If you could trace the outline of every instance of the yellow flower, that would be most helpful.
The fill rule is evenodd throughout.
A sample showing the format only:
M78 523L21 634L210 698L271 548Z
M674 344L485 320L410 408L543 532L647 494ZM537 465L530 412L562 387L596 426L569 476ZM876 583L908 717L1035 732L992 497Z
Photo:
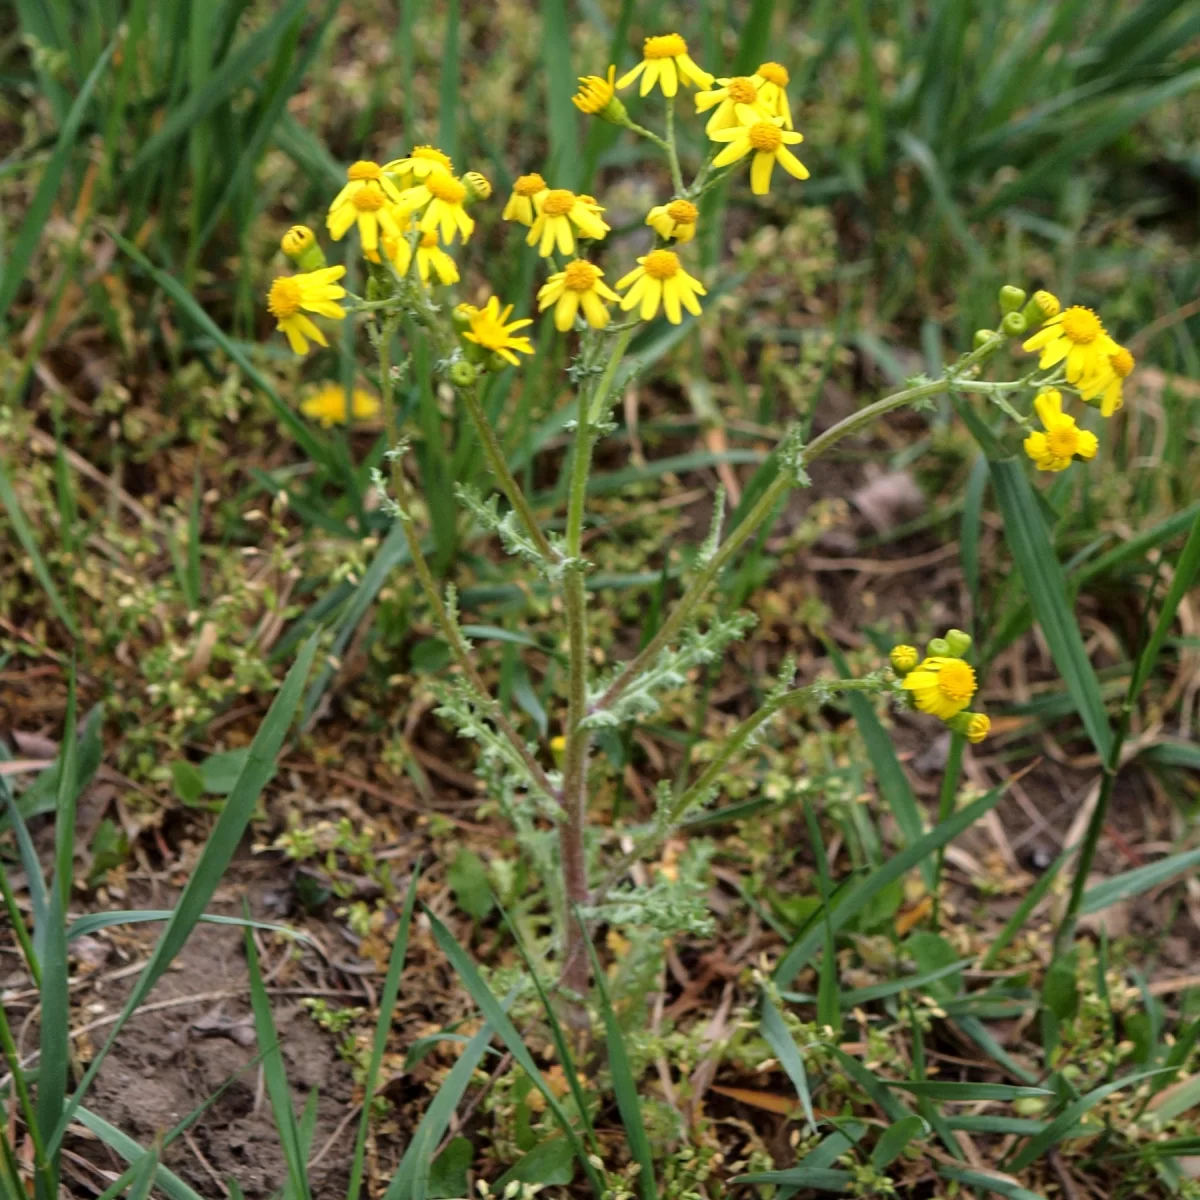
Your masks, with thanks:
M513 186L512 192L502 214L503 220L515 220L527 226L532 225L540 206L541 201L549 191L548 186L541 174L533 173L518 177Z
M527 336L513 337L513 332L532 324L532 320L527 318L512 322L508 321L514 305L507 305L501 310L498 298L492 295L483 309L474 308L465 315L471 328L462 335L467 340L499 355L513 365L519 365L519 361L513 351L533 355L533 348Z
M378 244L380 229L386 234L396 235L399 229L390 206L399 201L400 195L394 183L384 175L381 168L373 162L360 161L351 165L348 171L348 182L333 200L325 223L334 240L340 240L357 221L364 251L374 251Z
M1135 365L1134 357L1126 348L1117 346L1115 352L1108 354L1100 372L1088 379L1081 380L1078 384L1081 398L1088 402L1095 402L1098 397L1103 417L1109 417L1123 405L1123 381L1131 372Z
M1116 343L1109 337L1101 321L1091 309L1080 306L1072 306L1050 317L1037 332L1022 344L1025 351L1040 351L1039 368L1046 369L1064 361L1067 380L1074 384L1101 373L1107 365L1106 359L1118 350Z
M281 249L286 256L293 259L299 256L306 250L315 245L315 235L311 229L303 225L294 225L286 232L281 240Z
M277 320L277 326L287 337L292 350L298 354L308 353L308 338L322 346L328 346L325 336L318 326L303 313L310 312L338 321L345 317L345 312L337 302L346 295L345 289L335 282L345 274L345 267L338 265L303 274L276 278L268 292L268 310Z
M752 124L774 115L761 100L759 84L751 77L732 77L715 80L721 86L712 90L696 93L695 100L697 112L704 112L716 106L705 127L705 131L710 137L718 130Z
M629 311L640 303L640 319L649 320L656 316L661 302L670 323L678 324L682 321L681 305L697 316L701 311L697 296L707 294L704 286L684 270L678 256L672 251L659 249L637 259L640 265L616 283L619 289L629 288L621 303L622 310Z
M764 195L768 193L774 165L777 161L788 173L800 180L809 179L809 170L786 148L790 144L796 144L804 140L800 133L782 130L782 118L770 117L749 125L720 130L710 136L716 141L730 143L713 160L713 167L723 167L753 153L751 168L751 186L753 194Z
M672 97L677 93L680 79L687 86L711 87L714 77L708 72L703 70L690 58L686 41L677 33L645 38L642 61L618 80L615 87L622 90L641 76L640 94L645 97L657 82L665 96Z
M604 272L587 260L575 259L566 265L564 270L551 275L538 293L539 312L555 305L555 326L561 333L571 329L578 309L582 308L585 319L593 328L603 328L608 324L610 316L604 300L618 302L621 298L601 281Z
M416 255L418 271L422 283L429 283L431 276L435 274L441 284L447 285L459 281L460 275L454 259L439 244L436 230L421 234L417 246ZM406 230L405 235L398 238L384 237L383 242L384 251L392 262L398 274L404 276L408 275L412 260L412 250Z
M628 117L625 107L615 95L615 65L610 65L606 77L596 75L579 77L580 90L571 98L578 109L586 114L598 116L614 124L623 125L627 123Z
M790 78L787 69L777 62L765 62L760 65L752 77L759 86L759 99L770 115L783 117L783 128L790 130L794 129L790 105L786 91Z
M991 726L990 718L986 714L980 713L965 713L961 715L968 717L964 733L968 741L974 744L979 744L988 736Z
M1074 418L1062 412L1062 394L1056 389L1045 389L1035 397L1034 405L1046 432L1033 432L1024 439L1024 450L1039 470L1057 472L1068 468L1076 456L1086 459L1094 458L1098 449L1098 440L1092 432L1078 428Z
M543 257L549 256L556 247L564 256L575 252L575 236L573 228L578 230L580 236L597 240L604 237L609 227L598 214L598 207L593 199L578 196L566 189L553 189L540 196L535 206L537 213L526 240L529 246L538 245L538 253Z
M422 232L438 231L443 242L450 245L456 232L460 233L464 244L474 230L475 222L465 211L464 203L468 195L468 188L465 183L441 171L432 171L426 176L425 181L402 192L399 208L406 215L425 210L418 226Z
M1036 290L1031 298L1030 303L1026 305L1024 312L1031 325L1040 324L1050 318L1057 316L1062 310L1061 302L1057 296L1045 290ZM1031 312L1031 304L1036 311Z
M901 687L911 692L914 704L921 711L947 721L967 707L976 691L976 678L972 667L962 659L948 656L928 656L904 677Z
M320 388L301 403L301 411L327 428L335 424L346 424L347 418L346 390L340 385L331 383ZM378 399L363 388L354 388L351 395L350 414L353 420L367 420L376 416L381 408Z
M889 654L889 661L897 674L906 675L916 667L920 657L916 647L904 644L898 644L892 648Z
M673 239L682 244L694 239L699 212L697 206L687 200L677 199L667 204L654 207L650 210L645 223L653 228L658 235L665 240Z
M451 158L438 148L427 145L415 147L408 157L393 160L384 165L383 170L401 190L422 182L433 172L438 171L447 174L453 174L453 166Z

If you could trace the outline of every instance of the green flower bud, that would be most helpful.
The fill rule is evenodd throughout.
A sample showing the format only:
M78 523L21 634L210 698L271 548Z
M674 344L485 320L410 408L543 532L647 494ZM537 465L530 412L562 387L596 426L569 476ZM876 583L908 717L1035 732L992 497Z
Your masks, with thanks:
M966 652L970 649L972 642L971 636L962 630L952 628L946 632L945 639L950 648L949 653L956 657L964 657Z
M926 652L926 657L938 657L951 656L949 643L944 638L933 638L927 643Z
M995 331L990 329L978 329L975 333L973 339L973 344L974 348L978 349L995 336Z
M1024 289L1011 285L1004 285L999 291L998 300L1001 313L1006 314L1016 311L1025 303L1026 295Z
M309 272L324 268L328 264L312 230L306 226L296 224L284 234L280 244L283 252L301 271Z
M906 675L916 667L920 657L916 648L909 645L900 644L893 647L889 654L889 661L894 671L901 676Z
M511 364L502 356L498 353L493 353L489 357L486 363L486 368L489 373L498 373L508 368Z
M478 367L464 359L458 359L451 366L449 372L449 378L456 387L470 387L475 383L478 376Z
M1032 329L1058 314L1061 310L1061 303L1057 296L1045 290L1038 290L1032 296L1022 311L1027 323L1028 328Z
M1001 330L1007 337L1016 337L1024 335L1029 327L1023 312L1013 311L1005 315L1001 324Z
M985 739L990 731L991 723L986 714L964 710L949 719L946 724L952 731L965 737L973 744L979 744Z
M366 300L370 302L376 302L384 298L382 291L380 280L372 274L366 281L365 296Z

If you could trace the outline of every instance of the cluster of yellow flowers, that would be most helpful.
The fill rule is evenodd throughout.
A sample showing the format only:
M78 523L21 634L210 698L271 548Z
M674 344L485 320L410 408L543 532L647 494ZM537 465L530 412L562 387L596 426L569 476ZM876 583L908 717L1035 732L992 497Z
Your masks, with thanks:
M990 730L991 723L986 714L967 710L978 688L974 670L964 657L972 643L971 637L963 631L951 628L944 638L934 638L927 644L925 657L921 657L915 647L903 644L895 646L889 654L890 663L916 708L939 719L973 743L982 742Z
M1097 315L1089 307L1073 306L1063 309L1058 298L1047 291L1036 292L1022 313L1029 323L1041 325L1023 344L1023 350L1039 353L1038 367L1043 370L1057 369L1085 402L1098 404L1103 417L1109 417L1123 405L1123 382L1136 365L1132 354L1113 340ZM1075 419L1063 410L1062 392L1055 386L1045 386L1038 393L1033 404L1045 430L1031 432L1024 440L1024 450L1039 470L1056 472L1064 470L1078 457L1086 460L1095 457L1099 442L1093 433L1079 428Z
M615 92L639 81L642 97L658 86L671 105L681 86L697 88L695 111L709 114L705 133L720 146L686 195L676 175L676 196L650 210L645 221L660 241L610 288L601 269L587 258L585 245L601 243L611 229L594 197L551 186L536 172L516 179L502 218L528 226L527 242L542 258L565 257L538 292L539 311L553 310L556 329L567 333L579 318L597 330L610 325L612 303L646 321L663 312L669 322L680 324L684 310L699 316L706 287L685 269L675 248L694 240L699 216L697 200L706 177L710 186L722 170L749 156L752 192L766 195L776 163L799 180L810 173L787 147L800 143L787 95L788 71L777 63L765 63L751 76L716 79L691 59L685 39L674 33L645 38L642 61L617 81L615 65L603 76L583 77L573 103L580 109L648 137L674 157L676 148L633 122ZM447 250L457 238L464 244L476 228L468 207L491 196L491 183L476 171L456 176L451 158L437 147L417 145L408 156L384 164L356 161L327 213L326 228L335 242L357 227L365 258L378 265L386 258L400 277L407 277L414 263L422 285L459 282L459 269ZM308 313L339 321L344 315L343 267L328 267L311 230L297 225L284 236L281 249L303 273L275 279L268 295L268 308L296 354L306 354L310 341L325 347L327 338ZM493 296L482 308L460 305L455 311L464 339L511 362L533 350L527 338L512 335L530 321L508 322L512 308Z

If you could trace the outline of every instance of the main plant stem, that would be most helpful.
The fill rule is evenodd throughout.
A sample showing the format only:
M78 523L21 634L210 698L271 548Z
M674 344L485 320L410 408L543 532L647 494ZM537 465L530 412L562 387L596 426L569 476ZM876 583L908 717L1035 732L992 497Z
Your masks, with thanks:
M451 618L422 548L411 516L415 495L404 472L401 456L397 454L391 460L391 485L401 512L400 520L414 569L435 621L453 656L479 698L488 703L488 714L498 729L518 753L532 781L550 797L557 800L557 794L541 766L529 751L524 741L492 699L490 692L471 659L470 652L455 621ZM380 386L389 446L394 449L400 444L395 408L391 358L391 342L397 325L391 321L385 321L381 330L379 344Z
M748 514L729 535L706 565L702 568L654 636L630 662L595 704L597 710L610 708L629 686L650 666L684 626L717 577L740 548L763 524L795 483L793 473L781 465L781 469ZM818 436L800 452L798 466L805 467L845 437L857 432L887 413L961 386L959 375L990 356L1005 339L997 334L957 364L946 377L903 390L869 405L845 418Z
M566 558L563 581L568 640L568 671L563 792L564 815L559 829L565 904L564 922L565 936L564 962L561 980L563 987L580 996L586 994L588 983L588 959L585 932L574 912L589 903L585 834L587 822L587 769L590 746L590 730L581 724L587 714L588 648L587 595L582 543L588 479L598 423L601 419L617 369L634 331L628 328L615 337L605 369L594 387L579 386L576 430L570 472L564 548Z

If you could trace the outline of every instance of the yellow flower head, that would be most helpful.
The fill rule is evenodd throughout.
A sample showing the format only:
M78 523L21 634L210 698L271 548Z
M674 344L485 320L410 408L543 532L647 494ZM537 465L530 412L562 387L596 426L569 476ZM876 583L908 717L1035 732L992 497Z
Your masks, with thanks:
M682 244L694 239L699 212L696 205L687 200L677 199L667 204L654 207L650 210L645 223L653 228L658 235L665 240L673 239Z
M672 97L677 93L680 79L687 86L711 87L714 77L698 66L690 57L686 40L674 32L666 35L647 37L644 42L643 60L616 82L616 87L623 90L641 76L640 95L647 96L657 82L665 96Z
M1134 370L1135 358L1125 347L1117 346L1115 351L1106 356L1100 370L1096 375L1080 381L1079 389L1082 400L1092 403L1099 401L1102 415L1107 418L1123 406L1123 381Z
M445 285L458 282L461 276L452 257L440 247L436 230L421 234L417 244L416 257L419 277L422 283L428 284L432 276L436 275L438 282ZM407 276L411 265L413 253L406 230L404 235L398 238L384 237L383 242L384 251L400 276Z
M562 333L570 329L580 307L588 324L595 328L604 328L611 318L604 300L618 302L621 298L602 281L603 271L587 260L575 259L566 265L564 270L551 275L538 293L539 311L544 311L553 304L555 311L555 326Z
M513 186L513 190L502 214L503 220L514 220L529 226L533 224L542 199L550 189L541 174L533 173L518 177Z
M1066 377L1073 384L1101 373L1107 364L1106 359L1120 349L1107 333L1100 319L1091 309L1080 306L1072 306L1050 317L1037 332L1022 344L1026 351L1040 351L1039 368L1046 369L1064 361Z
M964 732L967 740L973 744L979 744L988 736L991 726L990 718L985 713L962 713L968 718Z
M616 286L621 289L629 288L621 302L621 308L627 312L640 304L641 320L649 320L655 317L661 303L670 322L677 325L682 321L681 305L694 315L700 315L701 309L697 296L707 294L704 286L684 270L679 258L672 250L659 249L637 259L640 265L617 282Z
M698 92L695 97L696 110L700 113L716 108L705 125L705 131L710 137L718 130L753 124L774 115L761 100L759 83L752 77L732 77L715 80L720 86L711 90Z
M789 72L780 63L766 62L759 65L752 77L759 86L759 99L770 115L783 118L783 127L789 130L794 129L792 115L786 89L790 81Z
M571 99L578 109L586 114L597 116L614 124L623 125L627 123L628 117L625 107L615 94L615 65L610 65L606 77L594 75L579 77L580 89Z
M382 168L373 162L360 161L351 165L348 171L348 182L334 199L327 217L326 226L334 240L339 240L357 223L364 250L372 253L378 246L380 230L393 236L398 233L398 226L390 205L399 202L400 194L394 183L383 174Z
M281 249L286 256L294 259L316 244L315 234L309 227L302 225L294 225L286 232L281 240Z
M916 647L904 644L900 644L893 647L889 654L889 660L894 671L901 676L906 675L916 667L920 657Z
M402 192L398 210L406 216L424 211L418 226L423 233L437 230L443 242L450 245L456 233L460 233L464 244L475 228L475 221L466 213L464 205L468 197L468 185L443 171L431 171L422 182Z
M309 338L323 347L329 345L322 331L304 312L311 312L330 319L340 320L345 317L345 310L337 302L346 295L345 289L336 282L345 274L345 267L338 265L308 273L276 278L272 284L268 294L268 310L277 319L277 328L285 334L293 351L298 354L307 354Z
M348 420L346 391L340 384L329 383L321 387L301 403L301 411L327 428L336 424L345 424ZM378 414L380 407L378 399L363 388L354 388L351 393L349 409L352 420L369 420Z
M438 148L427 145L415 147L409 156L393 160L384 165L383 170L395 183L397 187L401 190L422 182L433 172L438 171L447 174L453 174L453 164L451 158Z
M491 197L493 189L491 183L482 173L475 171L469 171L464 173L461 179L463 183L468 189L468 201L485 200Z
M719 168L735 162L749 154L753 154L751 166L751 186L753 194L764 195L768 193L774 165L777 161L789 174L800 180L809 178L809 171L786 147L804 140L800 133L782 129L783 118L771 117L761 119L752 124L719 130L710 135L715 141L730 143L713 159L713 166Z
M581 197L566 189L552 189L539 196L535 205L536 215L526 240L529 246L538 245L538 253L543 257L549 256L556 247L564 256L575 252L575 230L580 236L596 240L602 239L610 228L598 214L602 211L591 197Z
M904 677L901 686L910 693L917 709L946 721L965 709L975 694L977 685L973 668L962 659L949 656L930 656L923 660Z
M499 299L492 295L483 309L473 308L464 314L471 328L462 335L465 339L499 355L516 367L520 363L513 351L533 355L533 348L527 336L512 337L514 331L532 325L532 320L527 318L511 322L508 320L514 305L507 305L501 311Z
M1094 458L1098 449L1098 439L1089 431L1079 429L1073 417L1062 412L1062 397L1058 389L1047 389L1040 392L1033 403L1046 431L1030 433L1024 440L1024 449L1039 470L1057 472L1068 468L1076 456L1086 459Z

